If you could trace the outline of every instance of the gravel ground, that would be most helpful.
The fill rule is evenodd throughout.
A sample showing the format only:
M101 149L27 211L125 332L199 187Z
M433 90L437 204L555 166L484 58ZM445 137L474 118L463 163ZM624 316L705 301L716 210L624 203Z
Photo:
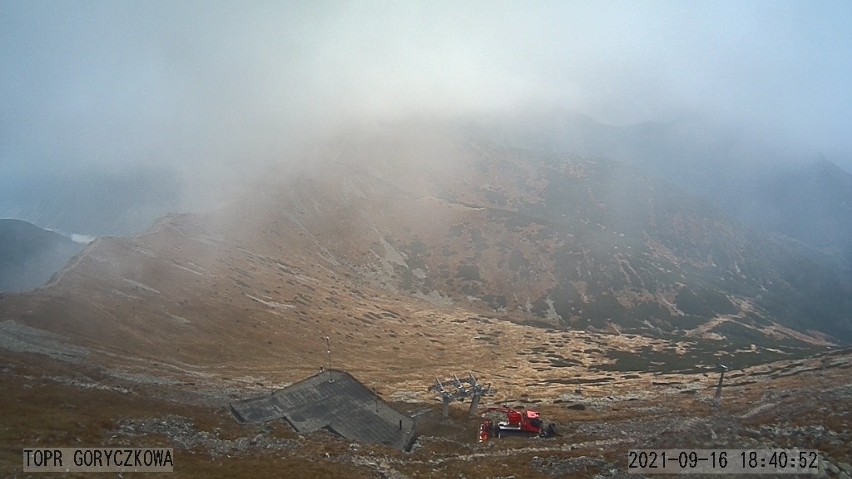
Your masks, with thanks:
M0 347L14 352L21 352L42 354L58 360L70 362L80 362L89 355L90 351L86 348L69 344L62 336L18 323L12 320L0 321Z

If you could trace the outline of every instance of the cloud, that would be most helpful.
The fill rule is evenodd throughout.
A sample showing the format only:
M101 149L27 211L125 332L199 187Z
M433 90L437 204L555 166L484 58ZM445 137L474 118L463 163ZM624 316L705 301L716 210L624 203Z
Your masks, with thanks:
M290 150L341 123L366 118L387 118L417 112L443 114L531 105L555 105L575 109L612 124L668 119L700 112L750 127L757 135L791 141L849 158L852 61L851 5L847 2L475 2L166 2L35 2L0 3L0 138L0 166L71 168L76 164L163 162L192 169L238 169L253 162L285 158Z
M76 243L83 244L89 244L95 241L98 237L88 235L70 234L70 239Z

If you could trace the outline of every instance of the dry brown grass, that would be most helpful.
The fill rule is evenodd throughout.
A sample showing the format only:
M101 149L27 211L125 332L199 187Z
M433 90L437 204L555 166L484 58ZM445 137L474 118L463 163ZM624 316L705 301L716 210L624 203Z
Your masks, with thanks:
M601 471L600 467L622 469L627 449L644 445L653 437L640 437L645 426L649 435L660 418L673 418L672 427L682 420L698 420L698 433L672 434L673 443L655 447L701 447L707 430L703 423L712 424L715 416L708 407L713 388L689 396L664 389L646 400L577 399L588 406L585 410L572 410L562 405L540 405L545 419L557 422L563 437L548 439L509 438L482 445L476 442L478 420L467 418L466 404L452 406L450 421L441 422L438 401L427 402L431 412L421 416L417 426L421 439L413 452L404 453L379 446L355 445L323 431L301 438L283 422L260 427L237 424L223 406L203 405L171 400L162 395L162 388L137 385L131 393L81 387L57 382L56 378L74 378L84 383L118 387L122 385L96 367L51 361L39 356L3 353L0 404L0 471L9 476L20 472L21 448L31 446L72 447L107 447L113 445L140 447L175 447L175 473L164 477L378 477L393 470L410 477L549 477L547 469L537 470L533 465L549 464L564 468L562 477L584 477ZM848 397L819 394L848 381L847 369L835 368L820 372L806 372L757 385L733 386L726 391L723 418L743 417L741 426L757 428L763 425L822 426L828 430L849 431L850 425ZM218 456L203 448L186 449L176 445L171 437L156 434L113 437L122 420L164 419L176 416L190 419L197 432L215 433L222 439L250 438L256 435L296 441L297 447L275 451L254 447ZM844 458L849 448L816 441L804 444L777 442L776 447L814 447L835 458ZM590 465L571 466L567 461L598 460ZM408 404L408 411L422 410L427 404ZM770 405L750 417L748 412L760 405ZM818 398L819 407L811 407L810 398ZM778 393L768 400L765 394Z
M296 229L281 229L262 236L244 237L232 230L228 242L211 239L197 219L181 218L137 239L99 241L58 284L37 293L5 297L0 303L0 318L62 334L61 341L90 348L91 354L83 364L57 362L38 355L0 352L4 372L0 376L0 473L13 474L20 469L21 449L28 446L109 446L120 420L177 417L190 418L195 428L228 440L259 435L257 426L239 426L226 410L227 401L253 395L311 375L326 362L324 335L331 336L334 367L349 371L390 401L415 401L414 410L431 407L436 415L440 405L428 389L434 378L473 371L481 381L493 383L499 394L482 405L508 403L541 410L546 420L558 422L564 437L545 440L510 439L485 447L475 444L478 421L465 418L466 405L453 405L451 422L421 421L423 447L406 454L376 446L352 446L346 441L321 433L300 440L285 424L273 427L263 435L300 441L297 448L274 451L250 448L245 455L213 457L207 450L176 450L176 472L182 477L377 477L389 468L413 477L543 477L530 466L534 458L602 458L618 469L630 445L642 440L642 428L658 417L711 422L710 402L717 374L656 374L640 371L604 371L616 352L688 351L692 346L676 341L635 336L551 330L524 323L527 317L501 316L475 302L438 306L374 287L314 256L297 253L317 248L312 239ZM756 424L777 424L795 411L797 424L815 424L838 430L849 430L849 401L829 399L819 408L811 407L812 391L849 383L849 370L837 367L824 372L806 372L776 379L754 367L729 380L724 397L724 412L736 417L765 402L780 404L748 419ZM115 438L140 446L170 445L170 437L152 435ZM107 389L89 389L56 381L55 377L133 390L130 395ZM126 374L142 374L174 384L134 383ZM245 218L249 230L277 218ZM787 398L767 398L767 391L791 391ZM574 403L584 404L585 410L567 409ZM830 445L830 454L849 453ZM582 477L596 471L566 472Z

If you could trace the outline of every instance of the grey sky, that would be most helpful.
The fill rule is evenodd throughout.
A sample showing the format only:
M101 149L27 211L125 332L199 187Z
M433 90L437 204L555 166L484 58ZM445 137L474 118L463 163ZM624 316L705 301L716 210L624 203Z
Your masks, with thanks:
M777 139L824 153L852 171L852 1L719 1L449 2L377 1L373 2L51 1L0 0L0 172L100 163L153 162L197 166L233 167L249 160L283 157L292 143L335 122L365 116L388 116L416 111L453 112L531 104L560 105L614 124L675 118L700 112L771 140Z

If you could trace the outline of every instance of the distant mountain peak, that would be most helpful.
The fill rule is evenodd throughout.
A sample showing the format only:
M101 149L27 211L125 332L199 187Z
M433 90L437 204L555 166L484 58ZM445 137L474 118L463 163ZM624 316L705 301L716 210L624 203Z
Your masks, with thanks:
M73 241L58 233L40 228L30 223L15 219L0 219L0 292L18 292L37 288L44 285L52 275L61 270L73 256L83 249L84 245Z

